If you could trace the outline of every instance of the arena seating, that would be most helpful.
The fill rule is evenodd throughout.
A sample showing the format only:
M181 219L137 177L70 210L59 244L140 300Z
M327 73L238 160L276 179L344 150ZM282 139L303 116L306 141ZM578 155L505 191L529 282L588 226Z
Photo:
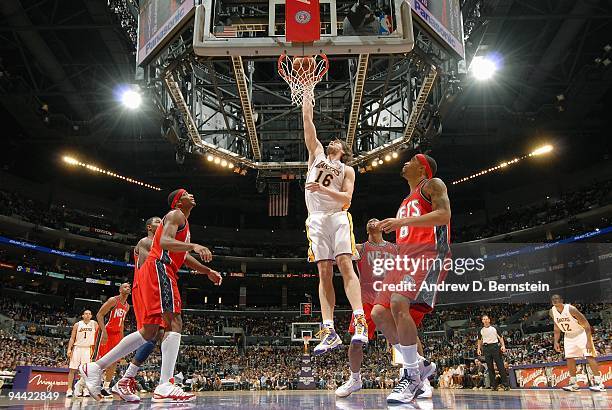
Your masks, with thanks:
M182 347L177 369L184 377L184 384L196 390L244 389L257 390L280 390L296 388L300 353L303 347L290 342L287 336L291 318L277 317L246 317L243 312L223 313L223 318L185 315L185 343ZM562 357L552 349L551 323L546 321L548 331L529 334L521 330L521 323L537 312L549 308L542 304L511 304L507 305L465 305L441 308L425 320L421 333L425 356L437 362L441 370L435 381L445 387L464 388L483 386L484 380L469 370L475 359L476 334L480 315L486 313L495 318L497 324L505 325L509 330L502 331L508 351L505 357L508 366L538 361L545 362L558 360ZM9 377L17 365L42 364L52 366L65 366L67 362L65 351L69 335L70 325L77 320L77 312L61 311L43 303L24 304L4 295L0 300L0 316L4 330L0 330L0 373ZM380 338L367 348L362 376L367 388L380 388L392 386L397 382L398 372L391 364L385 341ZM334 389L348 377L346 345L336 354L313 358L318 389ZM204 345L196 343L199 339L189 339L190 335L223 335L223 327L241 327L247 336L277 336L283 341L277 345L246 345L231 337L224 345ZM612 327L598 319L603 311L611 308L604 304L584 304L578 306L595 326L595 345L600 354L612 354ZM150 391L155 385L160 357L157 349L137 379L143 391ZM447 322L466 318L470 324L462 331L451 334L444 332ZM336 325L346 342L349 314L338 314ZM133 318L130 314L126 323L126 331L133 329ZM53 333L46 330L42 324L55 325L57 330Z

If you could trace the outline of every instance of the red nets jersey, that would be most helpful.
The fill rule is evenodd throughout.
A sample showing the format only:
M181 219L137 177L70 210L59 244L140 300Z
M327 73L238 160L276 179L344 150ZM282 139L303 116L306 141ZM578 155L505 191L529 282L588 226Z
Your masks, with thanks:
M406 226L402 227L396 231L396 244L429 245L433 248L440 249L443 244L450 244L450 225L443 225L432 227L411 227ZM430 199L422 191L422 187L430 180L424 179L409 196L404 199L397 213L397 218L416 217L432 212L432 204Z
M374 289L374 281L381 281L384 277L384 272L375 271L375 260L394 259L398 253L395 244L386 241L382 244L374 244L368 241L364 243L360 254L360 258L357 262L357 266L361 288L362 300L363 304L373 304L377 293Z
M187 255L187 251L176 252L161 249L160 240L165 220L165 216L161 223L158 227L155 233L152 246L148 256L148 260L154 259L156 264L159 263L164 264L166 273L171 276L177 277L177 272L183 264ZM190 233L188 221L186 221L184 225L179 227L175 236L176 240L181 242L190 243Z
M108 333L113 333L120 332L123 323L129 307L128 303L123 303L120 298L116 298L117 302L114 308L110 311L108 320L105 326Z

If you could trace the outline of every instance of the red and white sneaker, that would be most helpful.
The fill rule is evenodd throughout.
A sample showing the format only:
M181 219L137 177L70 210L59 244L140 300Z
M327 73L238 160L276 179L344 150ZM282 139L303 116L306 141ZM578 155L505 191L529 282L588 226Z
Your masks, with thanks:
M79 365L79 371L80 375L86 386L90 394L95 400L100 401L102 398L101 394L102 374L102 370L95 362Z
M111 389L111 393L118 395L123 400L130 403L135 403L140 402L140 398L137 394L138 389L137 384L134 378L130 378L122 377Z
M193 394L185 392L179 387L169 382L158 385L154 391L152 402L179 403L190 402L196 400L196 396Z

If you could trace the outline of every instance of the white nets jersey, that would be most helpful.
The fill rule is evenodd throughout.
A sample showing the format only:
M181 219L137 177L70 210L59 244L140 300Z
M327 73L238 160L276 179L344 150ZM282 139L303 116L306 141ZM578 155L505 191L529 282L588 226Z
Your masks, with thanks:
M95 343L95 334L97 329L96 322L90 319L89 323L85 324L83 320L78 322L76 338L74 345L82 347L92 347Z
M564 304L564 307L561 313L558 312L557 308L553 306L551 310L552 312L554 321L561 330L563 332L569 337L573 337L585 331L584 329L578 322L571 314L569 310L571 306L570 304Z
M317 182L324 186L336 191L340 192L341 190L345 175L345 164L338 160L331 160L323 153L319 153L315 158L307 174L306 183ZM342 204L331 198L331 197L320 192L315 192L305 191L305 198L307 207L309 214L322 212L327 213L336 212L348 209L350 204Z

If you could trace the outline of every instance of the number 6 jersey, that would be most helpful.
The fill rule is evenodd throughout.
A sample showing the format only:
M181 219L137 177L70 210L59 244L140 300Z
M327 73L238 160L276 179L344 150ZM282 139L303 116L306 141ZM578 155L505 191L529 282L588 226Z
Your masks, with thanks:
M338 160L330 160L323 152L316 156L307 174L306 183L316 182L335 191L340 192L342 187L345 175L345 164ZM350 204L342 204L331 198L331 197L320 192L311 192L307 190L305 193L306 204L309 214L316 213L328 213L340 211L348 209Z
M396 244L430 245L437 250L450 244L450 225L420 227L404 226L396 230ZM396 216L397 218L416 217L432 212L433 209L431 199L426 196L422 189L425 184L430 180L424 179L402 202Z

